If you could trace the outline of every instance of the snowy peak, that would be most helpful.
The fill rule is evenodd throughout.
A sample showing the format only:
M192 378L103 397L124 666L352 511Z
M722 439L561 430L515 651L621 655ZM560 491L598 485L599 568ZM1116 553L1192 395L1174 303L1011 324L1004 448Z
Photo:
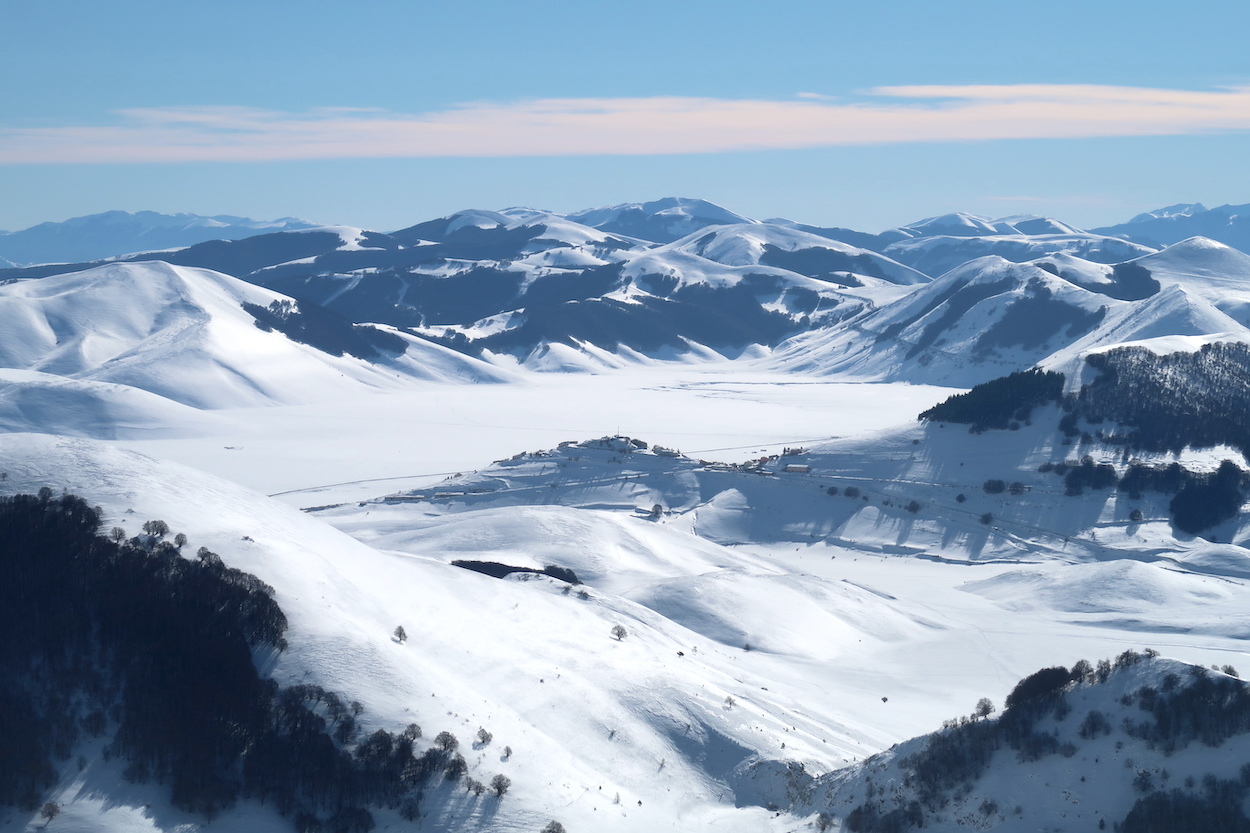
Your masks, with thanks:
M963 212L954 212L925 219L894 230L912 237L944 236L949 237L975 237L1005 235L1020 235L1031 236L1060 234L1065 235L1078 235L1086 233L1081 230L1055 219L1038 215L1015 215L995 219Z
M294 217L266 221L228 215L205 216L187 213L170 215L147 211L135 212L111 211L100 214L78 217L62 222L43 223L21 231L0 234L0 257L19 264L80 262L118 256L134 252L181 248L209 240L240 239L260 234L312 227L316 225Z
M670 243L708 226L751 223L757 222L701 199L671 197L644 203L631 203L577 212L566 216L570 220L614 233L659 243Z
M1177 243L1160 252L1135 259L1135 263L1163 277L1182 282L1187 282L1250 290L1250 255L1210 238L1195 236Z
M924 219L900 228L904 232L912 232L911 236L919 237L939 235L943 236L966 237L985 236L1003 233L1003 229L988 218L963 212L955 212Z

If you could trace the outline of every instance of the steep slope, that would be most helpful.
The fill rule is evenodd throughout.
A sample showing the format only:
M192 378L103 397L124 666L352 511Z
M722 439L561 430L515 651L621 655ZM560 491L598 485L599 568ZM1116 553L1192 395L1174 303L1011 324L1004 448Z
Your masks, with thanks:
M1250 324L1250 255L1222 243L1203 237L1194 237L1175 244L1160 252L1133 260L1130 265L1147 270L1151 279L1162 285L1175 285L1204 298L1244 326Z
M0 233L0 258L12 261L14 265L26 264L82 262L136 252L180 248L211 240L232 240L279 231L310 228L316 224L295 218L262 221L227 215L207 216L185 213L170 215L147 211L135 212L111 211L105 213L74 218L61 222L47 222L20 231Z

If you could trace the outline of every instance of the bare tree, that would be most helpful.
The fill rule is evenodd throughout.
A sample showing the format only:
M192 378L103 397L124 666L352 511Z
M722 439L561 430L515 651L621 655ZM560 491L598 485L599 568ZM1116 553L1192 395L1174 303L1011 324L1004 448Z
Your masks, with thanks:
M46 828L50 822L60 815L61 811L60 805L52 800L43 805L40 811L40 817L45 819L44 827Z
M407 638L406 632L402 625L398 625L393 632L393 639L398 643L402 644L406 642Z
M149 520L143 524L143 531L147 534L157 538L161 538L168 534L170 530L168 524L161 520Z
M611 633L619 642L626 637L628 632L624 626L617 624L612 628Z
M511 785L511 779L502 774L497 774L491 780L490 785L496 796L501 798L508 790Z
M977 702L973 716L985 719L996 710L994 705L988 697L983 697Z

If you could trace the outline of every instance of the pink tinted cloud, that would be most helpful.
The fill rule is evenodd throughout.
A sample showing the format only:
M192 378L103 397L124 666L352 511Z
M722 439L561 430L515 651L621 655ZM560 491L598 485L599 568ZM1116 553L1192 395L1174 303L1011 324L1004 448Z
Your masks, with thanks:
M1250 87L1202 91L1080 85L885 86L851 100L804 94L792 101L742 100L683 97L544 99L505 104L475 103L437 112L406 114L355 108L328 108L299 114L242 107L190 107L124 110L112 125L0 129L0 164L246 161L382 157L467 157L690 154L896 143L1190 134L1250 130Z

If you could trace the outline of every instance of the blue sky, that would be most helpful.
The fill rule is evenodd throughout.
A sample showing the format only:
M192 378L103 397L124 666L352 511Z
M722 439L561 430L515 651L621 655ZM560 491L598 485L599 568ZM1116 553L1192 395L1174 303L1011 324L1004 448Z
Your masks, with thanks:
M462 208L528 205L561 211L673 195L705 197L744 214L874 230L959 208L987 214L1046 213L1086 226L1115 222L1146 209L1183 201L1250 203L1250 59L1244 45L1250 4L1239 2L877 2L640 2L624 3L412 2L84 2L0 0L6 32L0 67L0 188L0 229L116 208L302 217L389 230Z

